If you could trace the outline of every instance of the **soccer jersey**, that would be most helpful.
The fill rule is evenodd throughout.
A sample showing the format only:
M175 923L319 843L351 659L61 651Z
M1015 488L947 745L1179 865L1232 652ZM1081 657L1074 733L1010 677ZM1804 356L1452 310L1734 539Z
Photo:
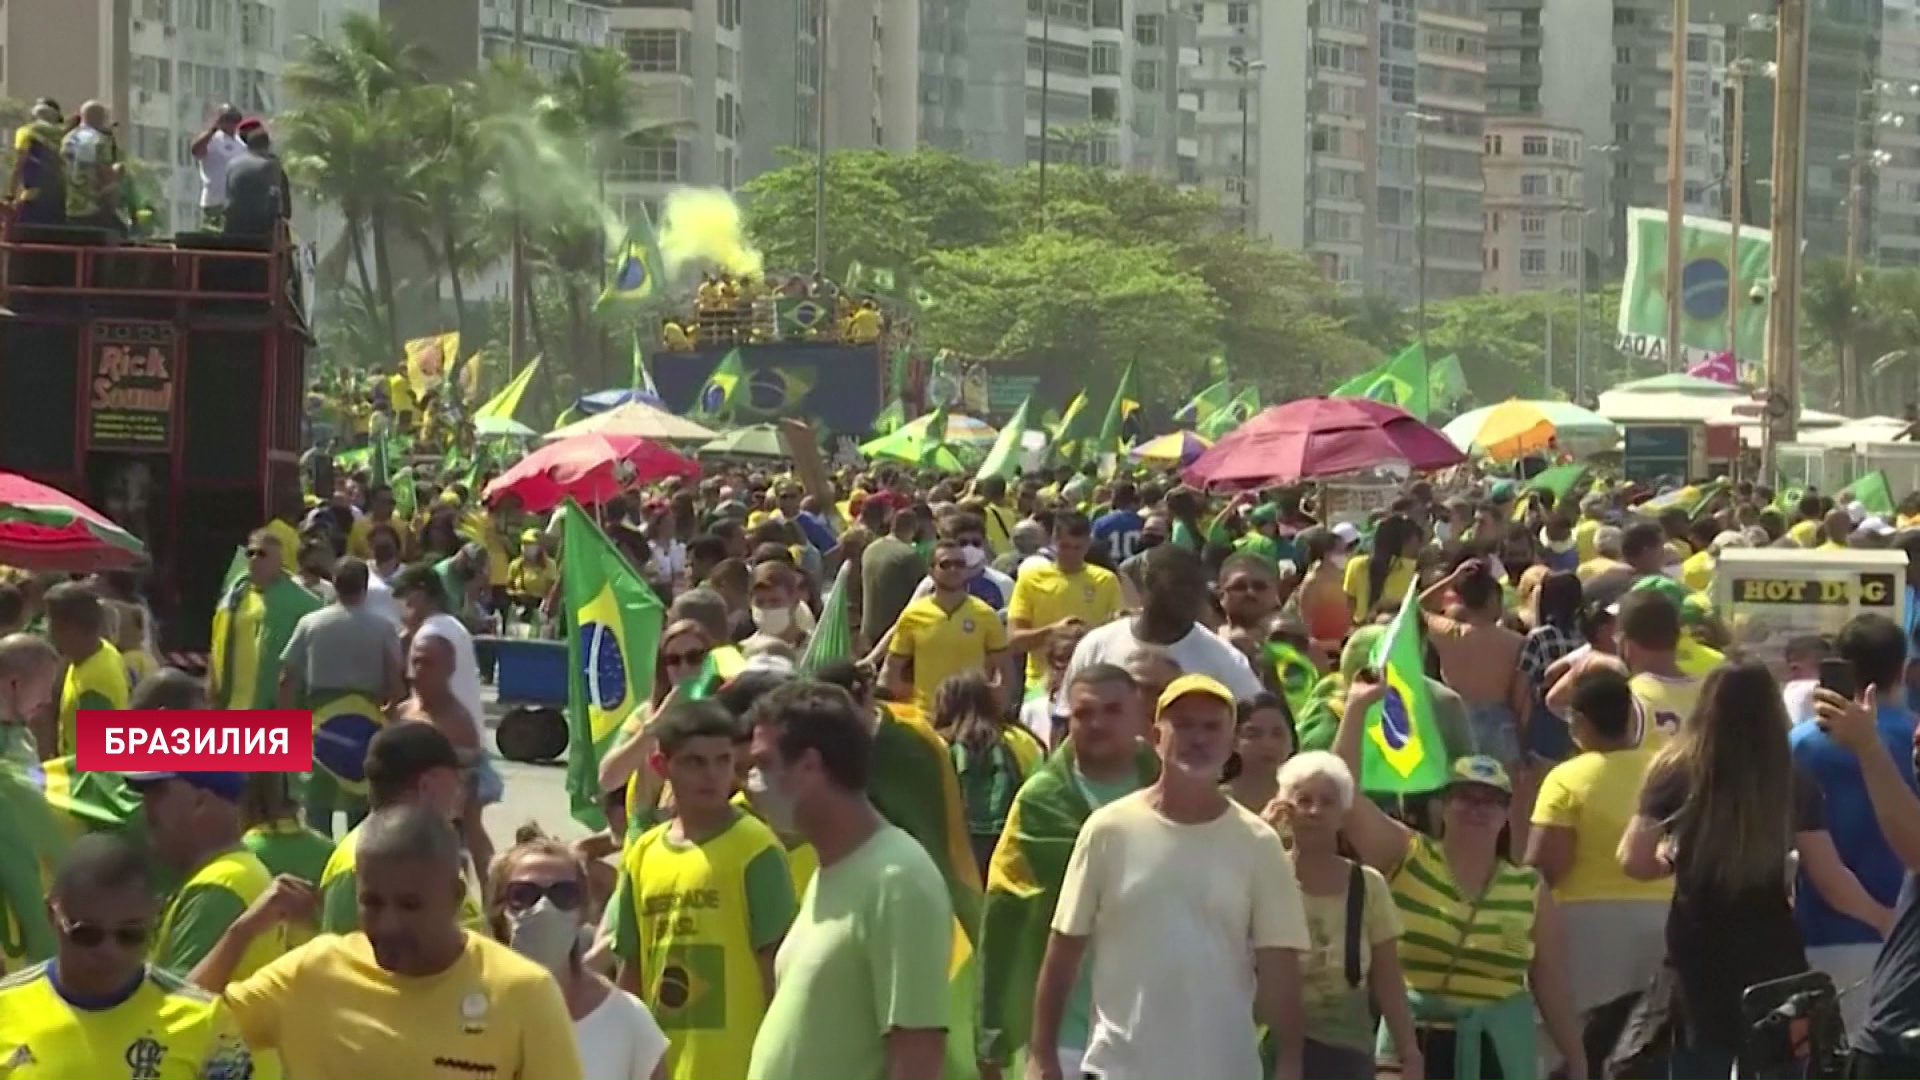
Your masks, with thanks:
M72 756L76 751L75 734L78 710L125 710L129 705L130 689L127 666L119 650L103 639L95 652L84 660L67 668L60 695L59 720L60 756Z
M321 896L320 931L326 934L346 934L358 930L356 851L361 826L357 825L342 837L325 866L318 883ZM460 907L460 921L467 929L482 933L489 932L479 902L472 867L463 867L463 877L468 887Z
M212 951L229 926L272 886L273 876L258 857L242 846L217 854L193 872L169 900L153 942L151 960L155 966L185 977ZM284 953L288 947L284 927L254 937L231 974L234 979L247 977Z
M988 657L1007 648L1007 635L995 610L969 594L949 613L931 596L910 602L899 616L888 653L911 660L915 703L924 713L931 714L937 689L950 676L971 671L985 671Z
M13 1080L34 1080L81 1077L138 1080L240 1080L254 1076L253 1060L231 1016L219 999L163 971L149 968L127 992L113 1000L76 1002L60 989L55 966L49 961L0 980L0 1076Z
M1090 564L1073 573L1065 573L1052 563L1033 563L1022 567L1008 610L1009 621L1021 621L1028 627L1048 626L1070 617L1079 618L1089 627L1099 626L1118 616L1124 606L1118 579L1112 572ZM1045 649L1036 649L1028 655L1026 679L1028 686L1044 682L1046 671Z
M670 1040L667 1074L680 1080L745 1076L756 1031L765 1013L771 990L764 984L758 953L782 940L797 908L783 845L770 828L750 814L741 814L725 830L697 845L673 840L671 822L651 829L632 845L622 860L630 902L616 914L615 950L626 962L639 964L641 994Z

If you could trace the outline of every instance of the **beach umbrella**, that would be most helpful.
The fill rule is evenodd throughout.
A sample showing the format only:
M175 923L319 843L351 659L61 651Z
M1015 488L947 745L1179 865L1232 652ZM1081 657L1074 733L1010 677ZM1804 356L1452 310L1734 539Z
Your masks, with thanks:
M1174 432L1148 441L1129 451L1129 457L1136 461L1161 464L1190 464L1214 444L1210 441L1192 432Z
M146 555L145 544L104 515L62 491L13 473L0 472L0 564L23 570L90 572L131 567Z
M627 436L651 440L678 442L704 442L715 438L717 432L667 411L638 400L632 400L608 410L565 425L543 436L547 441L559 441L586 434Z
M777 428L768 423L731 430L700 446L697 451L702 455L783 459L789 456Z
M635 483L647 483L673 476L691 479L699 477L699 465L652 441L631 436L587 434L548 443L519 461L487 485L483 494L489 503L508 494L518 495L529 512L538 513L550 510L568 496L583 505L597 505Z
M1427 472L1463 463L1467 457L1441 433L1394 406L1364 398L1317 398L1302 399L1267 409L1222 438L1184 471L1184 479L1197 486L1256 487L1335 477L1389 466Z

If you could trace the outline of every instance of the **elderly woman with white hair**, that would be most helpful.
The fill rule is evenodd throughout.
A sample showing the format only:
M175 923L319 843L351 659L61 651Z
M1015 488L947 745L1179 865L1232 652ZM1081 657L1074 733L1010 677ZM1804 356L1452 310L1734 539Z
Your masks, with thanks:
M1341 757L1325 751L1307 751L1288 760L1278 769L1278 792L1266 816L1290 842L1290 854L1303 897L1313 946L1303 959L1301 975L1306 1023L1302 1077L1312 1080L1372 1076L1375 1071L1375 1029L1370 1002L1377 1002L1383 1021L1399 1046L1418 1047L1397 949L1402 927L1388 884L1379 871L1341 856L1338 846L1341 827L1355 799L1355 780ZM1400 1063L1407 1076L1424 1076L1417 1049Z

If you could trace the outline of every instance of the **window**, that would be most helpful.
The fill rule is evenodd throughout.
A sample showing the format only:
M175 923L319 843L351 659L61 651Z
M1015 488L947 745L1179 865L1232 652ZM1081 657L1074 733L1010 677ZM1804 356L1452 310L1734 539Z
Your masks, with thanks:
M1143 46L1158 46L1162 43L1163 29L1163 15L1136 15L1134 21L1134 37L1136 42Z
M171 0L143 0L141 8L141 15L143 19L161 22L165 22L171 19Z
M1627 104L1632 102L1631 84L1624 82L1615 83L1613 97L1616 104Z
M1122 29L1124 16L1122 0L1093 0L1091 15L1093 27L1099 29Z
M658 135L640 135L631 138L616 159L610 172L612 179L633 182L678 182L688 179L682 172L682 145L670 137Z
M736 80L736 51L727 45L718 43L716 54L716 77L721 80L731 82Z
M1547 273L1547 257L1545 249L1533 248L1523 248L1520 252L1520 268L1522 273L1526 275L1543 275Z
M1094 43L1091 50L1091 73L1095 75L1120 75L1121 49L1117 43Z
M1686 52L1686 58L1689 63L1706 63L1709 58L1709 52L1708 39L1703 35L1690 34L1687 41Z
M1545 174L1534 173L1522 174L1521 181L1521 195L1526 196L1546 196L1548 192L1548 182Z
M741 20L741 0L716 0L717 16L717 21L720 28L729 30L737 28Z
M1161 87L1160 63L1156 60L1139 60L1134 63L1133 82L1135 87L1144 91L1158 91Z
M1631 66L1633 63L1633 51L1630 47L1624 46L1618 46L1615 51L1615 64L1619 66Z
M1546 232L1546 220L1543 215L1533 214L1522 214L1521 219L1521 235L1531 237L1544 236Z
M1053 41L1043 46L1041 39L1029 38L1027 48L1027 62L1030 69L1047 69L1069 75L1084 76L1089 74L1091 59L1090 48Z
M1094 87L1091 92L1091 120L1098 122L1113 122L1118 120L1119 90L1111 88Z
M655 29L626 31L623 42L630 69L637 72L687 73L683 63L689 36L686 31Z
M1249 4L1244 0L1231 0L1227 6L1227 21L1230 26L1243 27L1248 24L1250 17Z
M1546 137L1541 135L1527 135L1522 137L1522 155L1530 157L1545 157L1548 152L1548 141Z
M716 134L722 137L737 137L740 118L740 111L733 95L729 93L716 97Z

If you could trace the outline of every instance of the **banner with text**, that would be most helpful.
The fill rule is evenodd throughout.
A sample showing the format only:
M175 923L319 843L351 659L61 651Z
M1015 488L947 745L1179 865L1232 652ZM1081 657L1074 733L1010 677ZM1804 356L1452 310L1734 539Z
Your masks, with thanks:
M174 330L170 324L144 321L96 321L89 326L89 348L87 444L89 449L153 453L169 453L176 424L177 389Z

